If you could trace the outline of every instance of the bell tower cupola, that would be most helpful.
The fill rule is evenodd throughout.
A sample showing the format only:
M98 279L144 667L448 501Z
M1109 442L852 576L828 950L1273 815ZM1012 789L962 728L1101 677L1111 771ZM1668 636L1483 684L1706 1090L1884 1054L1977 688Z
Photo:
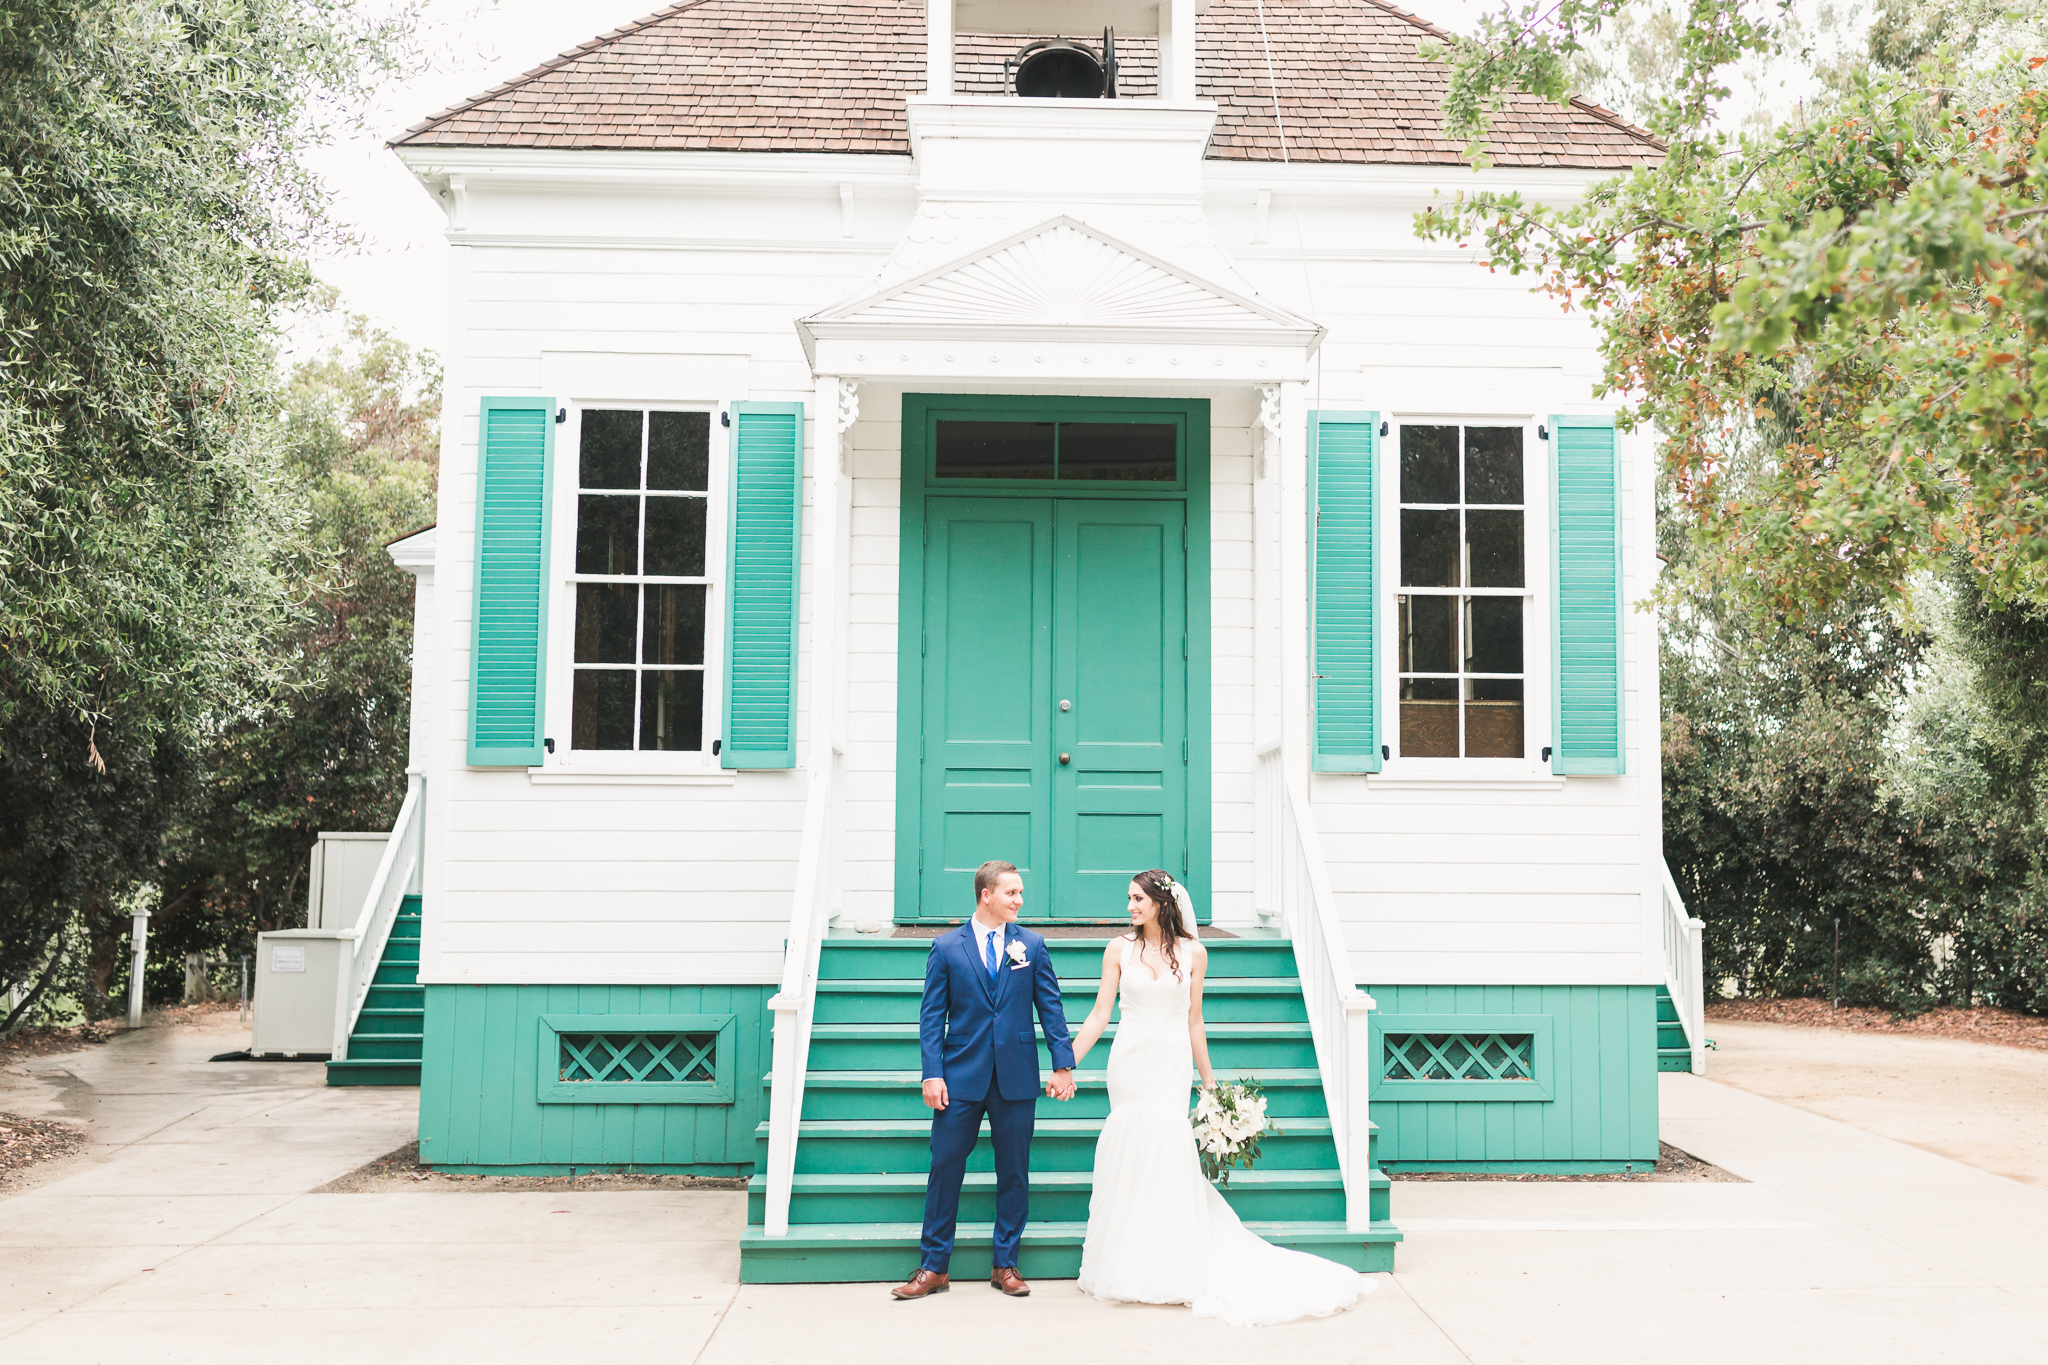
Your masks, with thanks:
M1195 19L1209 0L927 0L927 97L945 99L955 96L956 36L961 33L1031 35L1031 39L1005 71L1005 94L1020 99L1118 98L1115 44L1119 38L1157 36L1159 65L1158 103L1191 104L1195 99Z

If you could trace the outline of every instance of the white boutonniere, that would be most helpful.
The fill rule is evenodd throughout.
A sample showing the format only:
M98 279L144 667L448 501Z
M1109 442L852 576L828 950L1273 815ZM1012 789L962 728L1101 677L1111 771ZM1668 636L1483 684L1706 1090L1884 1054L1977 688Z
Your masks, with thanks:
M1016 965L1013 969L1020 968L1026 964L1028 951L1022 942L1014 940L1007 944L1006 952L1011 962Z

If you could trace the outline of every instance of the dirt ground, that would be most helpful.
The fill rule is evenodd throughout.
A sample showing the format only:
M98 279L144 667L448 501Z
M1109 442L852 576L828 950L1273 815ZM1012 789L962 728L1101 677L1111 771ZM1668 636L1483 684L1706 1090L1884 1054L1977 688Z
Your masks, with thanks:
M57 1055L108 1042L125 1030L125 1020L102 1020L91 1023L68 1026L30 1026L0 1037L0 1065L26 1058ZM192 1027L217 1021L221 1016L239 1012L240 1006L234 1000L163 1007L145 1012L144 1027Z
M1562 1183L1685 1182L1746 1183L1742 1178L1709 1163L1668 1143L1660 1142L1660 1155L1654 1169L1616 1173L1578 1174L1571 1175L1549 1174L1506 1175L1490 1172L1404 1172L1390 1166L1388 1172L1397 1183L1426 1182L1557 1182Z
M68 1124L0 1112L0 1192L24 1186L29 1168L75 1155L83 1148L87 1140L84 1130Z
M1863 1032L1898 1033L2048 1050L2048 1018L1992 1007L1940 1007L1910 1016L1899 1015L1888 1009L1865 1006L1832 1007L1826 999L1737 999L1712 1002L1705 1008L1709 1026L1722 1020L1751 1023L1775 1023Z
M2039 1188L2048 1188L2048 1052L2021 1045L1969 1041L1955 1036L1918 1036L1905 1031L1750 1022L1710 1016L1706 1030L1719 1049L1708 1053L1707 1077Z
M580 1172L574 1176L489 1176L444 1172L418 1164L418 1144L414 1141L317 1189L314 1193L495 1192L661 1190L715 1189L745 1190L746 1179L619 1172Z

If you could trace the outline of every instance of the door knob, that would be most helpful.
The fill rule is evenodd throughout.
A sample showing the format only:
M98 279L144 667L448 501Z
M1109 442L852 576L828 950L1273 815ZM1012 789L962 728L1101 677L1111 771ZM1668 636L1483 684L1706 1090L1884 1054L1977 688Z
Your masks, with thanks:
M1071 700L1063 699L1059 703L1059 710L1062 712L1069 712L1072 708Z
M1069 765L1071 757L1069 753L1063 752L1058 755L1058 762L1062 765Z

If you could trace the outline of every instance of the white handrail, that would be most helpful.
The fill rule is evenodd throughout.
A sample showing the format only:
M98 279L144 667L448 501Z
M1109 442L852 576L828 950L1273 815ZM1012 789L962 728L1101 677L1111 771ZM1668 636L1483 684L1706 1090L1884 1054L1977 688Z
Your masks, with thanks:
M1702 936L1705 922L1688 914L1668 864L1660 859L1663 956L1665 980L1689 1043L1691 1074L1705 1075L1704 996Z
M832 879L836 865L834 805L839 754L836 745L827 766L813 775L807 795L794 894L786 938L784 970L779 988L766 1004L774 1015L763 1231L766 1236L788 1236L791 1197L822 943L830 916Z
M400 905L416 884L423 856L424 802L424 775L415 770L408 772L407 791L357 919L346 935L353 944L343 958L346 965L346 989L338 993L332 1054L334 1060L346 1060L348 1042L365 1004Z
M1291 941L1313 1039L1346 1196L1346 1229L1362 1232L1371 1228L1370 1091L1371 1054L1369 1016L1375 1002L1353 982L1347 946L1303 781L1291 781L1281 746L1262 747L1259 765L1261 891L1277 900L1283 930Z

